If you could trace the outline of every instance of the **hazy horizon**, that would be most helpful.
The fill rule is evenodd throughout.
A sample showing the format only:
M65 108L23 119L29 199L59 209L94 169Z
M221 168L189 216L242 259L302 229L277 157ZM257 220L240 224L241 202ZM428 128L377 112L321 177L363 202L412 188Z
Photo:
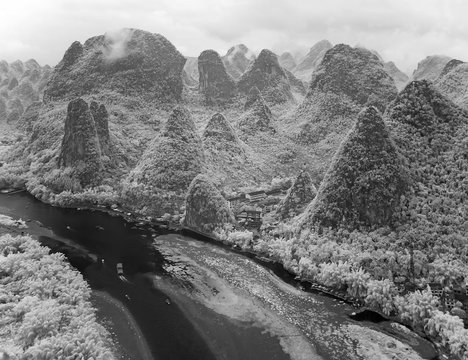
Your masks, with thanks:
M40 2L29 0L19 0L0 4L0 12L4 15L0 28L0 58L11 62L17 59L24 61L33 58L42 64L56 65L72 42L76 40L83 42L90 37L123 28L136 28L161 34L174 44L184 56L198 56L204 49L213 49L223 55L231 46L242 43L258 54L261 49L268 48L280 55L284 51L306 53L312 45L325 38L334 44L343 43L353 46L359 45L378 52L385 61L392 61L410 76L419 61L430 55L445 55L462 60L468 60L468 25L463 19L468 10L468 3L458 0L403 1L341 0L331 0L325 3L316 1L297 1L293 3L280 0L235 1L231 0L218 1L210 0L185 3L180 0L161 0L153 2L124 0L117 3L110 0L48 0Z

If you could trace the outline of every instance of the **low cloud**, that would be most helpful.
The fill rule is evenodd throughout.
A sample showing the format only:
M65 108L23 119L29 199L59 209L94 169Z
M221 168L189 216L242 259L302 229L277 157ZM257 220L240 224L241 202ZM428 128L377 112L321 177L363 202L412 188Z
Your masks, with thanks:
M133 34L134 30L130 29L120 29L120 30L108 32L105 34L105 38L106 46L103 50L104 57L107 62L112 62L123 57L127 54L127 43L131 38Z

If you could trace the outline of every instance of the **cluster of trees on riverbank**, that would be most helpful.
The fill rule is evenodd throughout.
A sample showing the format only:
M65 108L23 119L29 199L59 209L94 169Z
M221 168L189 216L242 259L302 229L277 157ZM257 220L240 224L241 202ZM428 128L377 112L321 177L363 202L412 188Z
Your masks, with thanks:
M384 229L367 233L357 231L349 232L344 230L334 231L326 231L321 234L315 231L304 231L299 235L294 232L294 226L286 225L274 233L264 234L258 240L239 243L246 248L266 255L284 264L287 269L301 277L341 291L361 300L368 306L389 315L396 316L417 330L424 332L437 342L447 346L453 355L461 359L468 359L468 330L464 328L462 318L439 310L439 299L433 296L427 285L435 283L445 286L459 286L464 279L468 279L466 246L461 242L453 242L449 248L448 238L445 244L445 252L434 253L423 249L417 249L410 253L404 243L408 237ZM418 289L414 291L408 291L408 286ZM234 237L225 236L228 240Z
M80 358L110 360L115 359L111 349L112 345L107 330L98 323L90 301L91 290L79 273L68 264L63 254L49 254L49 249L41 246L38 242L27 236L12 236L7 234L0 237L0 357L10 359L76 359L78 353Z

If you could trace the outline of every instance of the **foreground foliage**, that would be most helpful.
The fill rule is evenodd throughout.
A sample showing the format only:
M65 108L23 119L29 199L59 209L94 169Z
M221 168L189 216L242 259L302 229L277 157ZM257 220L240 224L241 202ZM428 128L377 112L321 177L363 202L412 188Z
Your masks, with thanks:
M48 248L40 246L38 242L27 236L15 237L7 234L0 237L0 355L5 354L11 359L113 359L107 332L102 326L97 323L95 314L90 302L91 290L78 272L72 269L66 262L63 254L49 254Z

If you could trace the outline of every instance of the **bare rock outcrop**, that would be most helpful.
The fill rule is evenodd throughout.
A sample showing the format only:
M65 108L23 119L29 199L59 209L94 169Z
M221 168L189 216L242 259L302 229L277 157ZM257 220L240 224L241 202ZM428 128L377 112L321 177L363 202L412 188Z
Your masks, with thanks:
M222 58L222 60L226 68L226 70L231 77L236 80L240 78L243 74L253 62L255 59L255 54L243 44L239 44L230 48L227 52Z
M204 50L198 58L199 86L199 91L203 96L205 103L209 105L224 104L232 100L236 93L236 85L234 81L226 71L225 67L218 53L213 50Z
M110 145L109 124L108 126L109 119L109 115L106 108L104 104L99 105L97 102L93 101L90 104L90 110L92 114L94 119L99 140L101 148L101 152L108 155L110 152Z
M60 167L72 167L78 170L81 183L85 185L93 183L99 173L102 169L101 152L100 144L94 118L86 102L83 99L79 98L72 101L68 104L64 133L58 162Z

